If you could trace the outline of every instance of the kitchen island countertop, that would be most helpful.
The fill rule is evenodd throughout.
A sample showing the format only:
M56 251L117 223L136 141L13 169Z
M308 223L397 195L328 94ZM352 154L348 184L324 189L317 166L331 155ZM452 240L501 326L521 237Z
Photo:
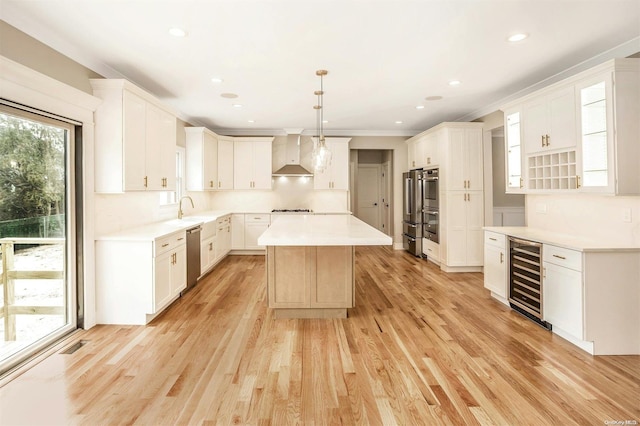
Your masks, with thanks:
M289 215L273 216L272 224L258 239L258 244L266 246L352 246L375 245L392 245L392 238L367 224L354 216L341 214L336 215L328 214L320 215Z

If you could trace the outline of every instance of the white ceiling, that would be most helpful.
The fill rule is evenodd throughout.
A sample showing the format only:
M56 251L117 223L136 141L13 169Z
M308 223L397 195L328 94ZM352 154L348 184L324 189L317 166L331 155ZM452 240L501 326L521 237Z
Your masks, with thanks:
M469 120L498 109L501 102L539 82L577 65L585 67L584 61L640 51L640 0L336 0L120 0L0 0L0 18L108 78L128 78L180 111L182 119L228 134L282 133L284 128L302 128L311 133L315 127L314 92L320 87L316 69L330 70L324 81L326 134L386 134L411 135L444 121ZM514 32L528 32L531 37L516 45L505 40ZM184 39L168 35L169 27L182 27L189 33ZM463 82L455 88L447 84L453 78ZM222 98L221 93L236 93L237 99ZM213 76L225 79L220 85L210 82ZM426 101L428 96L443 96L441 101ZM231 107L235 103L243 104L242 108Z

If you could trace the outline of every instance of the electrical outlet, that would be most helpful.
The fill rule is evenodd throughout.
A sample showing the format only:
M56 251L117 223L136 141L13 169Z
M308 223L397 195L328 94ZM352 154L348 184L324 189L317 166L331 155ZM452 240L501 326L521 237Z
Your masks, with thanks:
M623 222L629 223L632 222L632 212L631 208L624 208L622 211L622 218Z

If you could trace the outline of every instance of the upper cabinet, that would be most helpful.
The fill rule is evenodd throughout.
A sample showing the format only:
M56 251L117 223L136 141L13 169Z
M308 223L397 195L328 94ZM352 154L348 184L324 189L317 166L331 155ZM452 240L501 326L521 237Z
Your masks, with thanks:
M350 138L325 137L325 142L331 154L331 163L324 171L320 172L314 171L314 189L349 190L349 144Z
M214 190L218 189L218 142L217 135L211 131L203 127L185 127L186 139L186 189L189 191L197 191Z
M272 189L272 145L273 137L236 137L234 140L234 155L233 162L234 184L234 189L264 189L268 190Z
M596 192L620 195L640 195L640 65L640 59L627 58L611 60L507 105L502 109L505 113L505 128L507 192L536 193L569 192Z
M103 101L95 112L95 192L118 193L126 191L137 191L152 190L167 191L175 189L176 114L151 95L125 80L119 79L90 79L94 94Z
M483 123L443 123L443 127L441 131L445 131L443 140L444 146L443 150L446 155L445 179L441 185L441 189L446 190L458 190L462 191L483 190L483 160L482 131Z
M218 185L218 190L228 190L233 189L234 179L234 142L232 137L226 136L218 136L217 141L218 148L217 163Z
M409 169L428 168L434 168L438 166L440 161L441 151L444 143L443 139L446 137L444 129L439 131L422 133L412 138L407 141L409 165Z
M575 98L574 86L570 86L532 99L523 104L522 109L525 118L523 130L525 153L529 154L572 147L576 146L576 136L575 127L576 123Z

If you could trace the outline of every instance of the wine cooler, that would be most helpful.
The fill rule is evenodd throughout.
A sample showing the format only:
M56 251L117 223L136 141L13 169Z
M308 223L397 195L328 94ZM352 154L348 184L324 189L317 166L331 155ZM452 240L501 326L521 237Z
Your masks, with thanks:
M542 274L542 246L540 243L509 237L509 244L510 261L509 272L509 301L512 308L547 329L551 329L551 325L543 321Z

